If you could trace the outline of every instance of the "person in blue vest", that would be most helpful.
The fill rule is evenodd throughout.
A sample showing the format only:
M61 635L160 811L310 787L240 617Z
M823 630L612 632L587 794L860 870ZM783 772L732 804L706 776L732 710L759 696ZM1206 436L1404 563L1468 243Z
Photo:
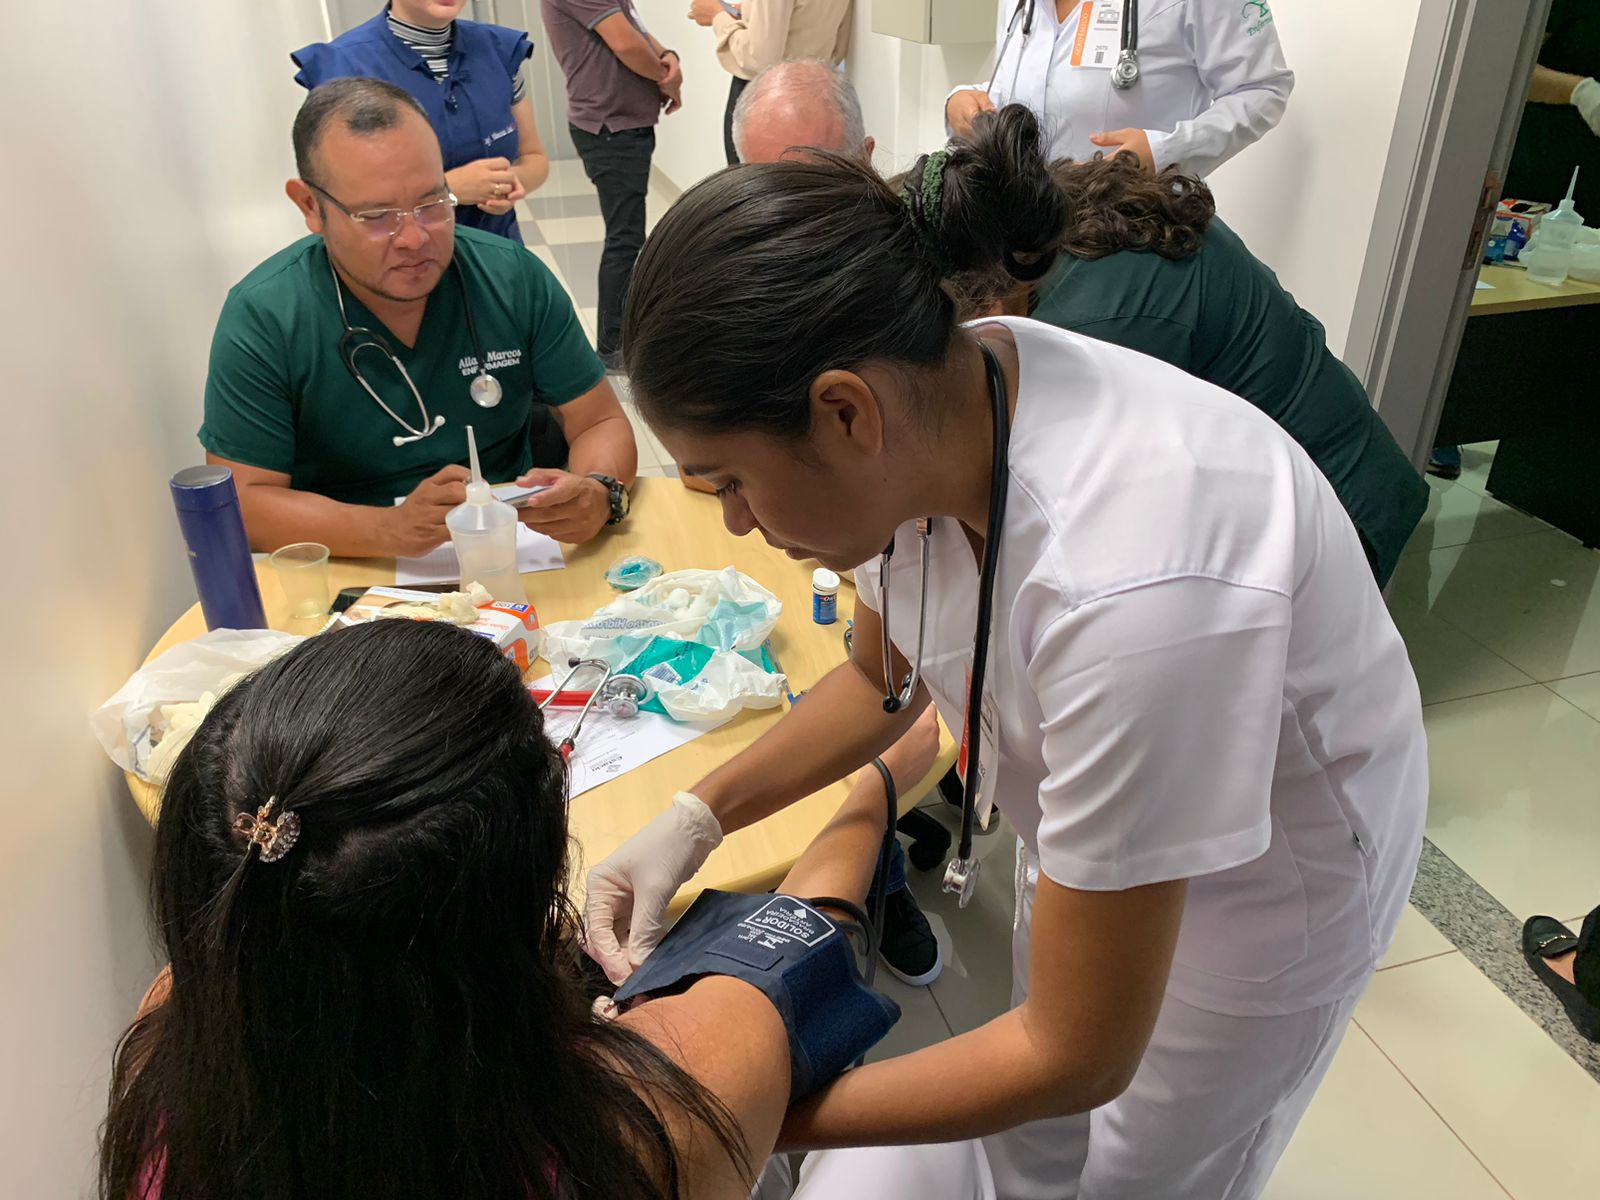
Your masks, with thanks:
M526 32L456 18L467 0L392 0L371 19L327 43L311 44L290 55L299 69L294 79L308 90L339 77L374 77L403 88L421 104L443 147L447 184L458 201L456 224L522 241L514 204L546 181L550 163L539 136L522 69L534 47Z

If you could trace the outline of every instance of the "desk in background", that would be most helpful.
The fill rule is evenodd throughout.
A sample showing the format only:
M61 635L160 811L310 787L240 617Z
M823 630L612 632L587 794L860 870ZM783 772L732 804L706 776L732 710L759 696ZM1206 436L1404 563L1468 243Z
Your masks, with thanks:
M809 688L846 657L842 637L854 593L847 587L837 624L822 627L811 622L811 571L754 537L736 538L726 531L717 499L688 491L672 478L642 478L635 485L632 513L623 524L582 546L565 546L566 569L523 576L527 591L542 623L586 617L616 596L603 579L604 570L618 556L648 554L669 569L736 567L775 593L785 607L771 640L795 692ZM573 883L581 888L583 866L597 862L665 807L670 797L752 743L788 710L743 711L723 726L571 801L570 832L586 863L574 864ZM847 796L848 787L840 782L726 839L677 899L675 908L686 904L703 887L756 892L774 887ZM394 584L394 561L333 559L332 589ZM300 632L287 619L282 592L263 561L257 569L270 626ZM926 780L901 796L902 813L915 806L954 762L956 751L946 730L940 754ZM151 652L151 657L205 631L198 604L177 621ZM144 815L154 822L159 808L158 792L130 774L129 786ZM530 669L529 679L546 673L542 663Z
M1439 446L1499 440L1487 487L1496 498L1544 520L1592 547L1600 547L1600 493L1593 475L1600 446L1600 285L1570 279L1558 287L1534 283L1520 267L1484 266L1479 278L1493 288L1476 290L1435 441Z

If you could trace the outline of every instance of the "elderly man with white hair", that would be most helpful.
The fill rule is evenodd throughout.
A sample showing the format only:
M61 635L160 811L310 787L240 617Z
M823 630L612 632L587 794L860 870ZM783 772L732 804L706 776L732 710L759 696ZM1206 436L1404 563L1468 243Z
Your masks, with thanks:
M870 160L875 143L865 132L859 100L848 78L835 67L821 59L802 59L779 63L760 73L742 92L732 116L732 139L741 162L774 162L791 149L808 148L821 149Z

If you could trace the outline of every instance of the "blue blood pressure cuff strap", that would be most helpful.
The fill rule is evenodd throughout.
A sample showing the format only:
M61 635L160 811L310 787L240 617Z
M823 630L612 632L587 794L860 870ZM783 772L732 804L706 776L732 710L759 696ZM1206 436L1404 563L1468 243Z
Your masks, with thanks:
M750 983L768 996L783 1021L790 1042L791 1103L818 1089L882 1039L900 1016L899 1006L862 982L845 928L806 902L785 895L728 893L708 889L704 891L658 946L613 997L619 1007L644 997L679 994L696 980L709 975L729 976Z

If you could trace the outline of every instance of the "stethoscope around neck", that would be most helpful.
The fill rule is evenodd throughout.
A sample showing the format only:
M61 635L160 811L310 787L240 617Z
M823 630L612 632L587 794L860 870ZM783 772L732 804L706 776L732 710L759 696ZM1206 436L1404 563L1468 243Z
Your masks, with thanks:
M978 342L984 358L993 422L993 449L989 501L981 570L979 599L965 721L967 753L966 770L962 780L961 827L956 854L946 867L942 889L958 896L959 907L965 907L973 896L982 862L972 854L980 769L982 707L999 558L1009 481L1008 459L1010 418L1004 374L992 349ZM890 629L890 566L895 547L893 539L880 556L879 580L883 665L886 688L883 706L886 713L896 714L910 703L919 687L926 630L931 537L934 518L919 518L917 524L921 586L916 650L907 676L897 692L889 675L893 656Z
M341 283L330 256L329 263L343 328L338 347L339 356L354 379L379 407L407 433L391 438L396 448L428 438L446 423L444 415L431 415L414 381L387 338L370 328L353 326L349 322ZM400 415L380 396L363 375L356 359L362 349L376 350L390 360L412 393L421 417L421 426L414 426ZM459 260L453 260L451 266L461 295L462 305L478 372L469 386L469 396L481 408L493 408L501 402L503 391L500 382L489 372Z
M1117 90L1131 89L1140 79L1137 30L1138 18L1138 0L1123 0L1119 55L1111 71L1111 83ZM995 67L985 91L991 94L1002 62L1020 21L1024 43L1031 34L1038 0L1016 0L1015 7L995 61ZM1016 72L1014 72L1012 93L1015 93ZM1020 72L1020 52L1016 71Z

